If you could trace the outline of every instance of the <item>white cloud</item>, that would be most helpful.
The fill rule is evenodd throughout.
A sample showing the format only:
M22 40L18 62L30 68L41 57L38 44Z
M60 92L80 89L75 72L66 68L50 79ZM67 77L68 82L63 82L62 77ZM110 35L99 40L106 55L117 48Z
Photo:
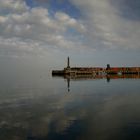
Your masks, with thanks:
M43 44L41 42L37 41L30 40L22 41L21 39L17 38L6 38L8 39L0 37L0 56L13 57L18 57L23 56L27 57L29 54L29 56L33 55L42 56L40 55L45 55L46 53L46 48L42 47L39 47Z
M25 12L28 8L25 3L25 1L21 0L0 0L0 12L2 12L9 13L7 12L16 13L20 13Z
M19 43L13 45L12 49L15 45L15 48L20 48L20 46L25 46L21 43L25 42L26 46L29 46L25 49L29 50L27 51L32 50L32 46L35 45L34 42L39 42L40 46L37 46L41 48L45 46L47 48L51 46L52 46L52 48L68 49L78 47L76 48L81 48L81 44L79 38L80 35L85 33L86 29L82 22L73 18L66 14L61 12L57 12L54 16L54 17L50 16L48 10L45 8L40 7L36 7L29 9L25 3L24 1L19 0L13 1L15 0L8 0L4 1L0 0L0 4L3 8L1 9L0 22L0 37L2 38L1 42L1 46L5 46L4 42L8 40L12 41L10 42L8 41L10 47L11 42L17 42ZM72 35L70 35L69 30L69 29L73 29L74 31L78 33L76 34L74 40ZM69 34L69 37L67 37L67 34ZM30 45L32 41L33 45ZM16 47L17 44L18 47Z
M73 27L73 28L81 33L84 32L86 32L86 30L85 26L77 21L76 19L72 18L66 14L61 12L57 12L55 15L56 18L60 23L61 24L64 26Z
M27 49L31 47L32 48L31 41L34 46L34 42L38 42L40 44L37 48L41 49L45 47L48 49L71 49L75 51L77 49L82 50L86 50L105 49L139 49L139 44L140 28L139 30L140 22L132 20L127 20L119 15L119 10L110 3L110 0L86 0L88 1L82 0L72 0L73 4L80 9L83 16L79 19L76 19L63 12L56 12L53 17L49 13L48 9L40 7L29 8L23 0L0 0L0 38L2 38L3 42L0 42L1 43L0 48L6 45L2 44L9 39L18 42L17 48L24 42L26 43ZM34 52L35 47L34 49L31 49Z

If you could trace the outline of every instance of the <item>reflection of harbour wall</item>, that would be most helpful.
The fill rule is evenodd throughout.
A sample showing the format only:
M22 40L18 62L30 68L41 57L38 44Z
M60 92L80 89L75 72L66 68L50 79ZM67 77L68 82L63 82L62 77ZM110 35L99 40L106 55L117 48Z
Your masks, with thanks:
M88 79L86 80L93 79L140 79L140 75L136 74L125 74L121 75L113 74L114 75L110 74L108 75L94 75L96 76L88 75L64 75L64 79L68 79L79 80L85 80Z

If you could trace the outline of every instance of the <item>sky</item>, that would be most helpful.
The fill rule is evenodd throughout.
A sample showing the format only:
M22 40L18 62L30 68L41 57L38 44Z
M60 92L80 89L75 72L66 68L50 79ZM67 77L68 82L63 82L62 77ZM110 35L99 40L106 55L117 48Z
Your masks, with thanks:
M28 63L41 64L51 68L63 68L66 64L67 55L70 57L71 66L100 66L105 67L108 63L112 66L140 66L140 1L138 0L75 0L0 0L0 65L7 63L7 65L12 62L20 61L23 63Z

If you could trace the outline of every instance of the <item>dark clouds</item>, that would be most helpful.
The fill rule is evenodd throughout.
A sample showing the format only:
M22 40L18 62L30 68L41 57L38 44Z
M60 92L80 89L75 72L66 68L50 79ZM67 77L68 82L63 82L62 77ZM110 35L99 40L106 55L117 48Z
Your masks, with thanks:
M140 20L139 8L135 7L138 6L140 2L135 0L134 1L134 2L126 0L86 0L88 1L82 0L72 0L75 5L80 8L82 13L85 15L86 19L85 21L88 29L88 33L87 37L91 41L89 41L88 45L97 49L111 49L124 50L131 49L135 50L140 48L139 43L140 31L139 29L140 25L139 18Z
M140 0L110 0L111 4L118 9L118 14L124 18L128 19L129 20L140 20Z

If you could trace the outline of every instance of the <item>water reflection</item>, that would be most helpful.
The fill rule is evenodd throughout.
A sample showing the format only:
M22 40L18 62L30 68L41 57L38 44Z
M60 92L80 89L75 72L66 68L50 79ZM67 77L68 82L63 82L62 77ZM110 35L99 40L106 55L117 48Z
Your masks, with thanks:
M57 74L57 76L53 76L54 78L56 77L60 77L66 79L67 83L67 88L69 93L70 89L70 83L71 79L73 81L78 81L85 80L83 81L88 80L93 80L102 79L106 79L107 82L110 82L111 78L112 80L117 79L140 79L140 75L138 74L130 74L116 75L117 74L111 75L104 75L100 74L102 75L62 75L58 76Z
M60 78L56 77L51 79L46 80L46 85L50 82L54 84L50 87L43 87L35 85L35 86L32 85L28 87L16 87L4 89L0 88L0 140L89 140L93 139L100 140L127 140L131 139L135 140L140 138L140 108L139 110L140 102L140 81L139 77L132 76L124 77L120 76L116 78L116 77L110 75L109 77L81 77L77 78L73 77L66 77ZM66 81L70 94L66 94ZM106 82L106 78L110 80L110 83Z

